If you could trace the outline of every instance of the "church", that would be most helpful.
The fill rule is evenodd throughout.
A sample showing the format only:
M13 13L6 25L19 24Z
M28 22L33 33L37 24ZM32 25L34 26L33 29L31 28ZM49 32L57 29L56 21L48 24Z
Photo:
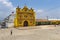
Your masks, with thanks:
M35 14L34 9L30 8L30 10L26 5L22 8L19 7L19 5L16 9L16 12L14 20L14 25L15 29L17 27L24 27L35 26L36 25L35 18Z

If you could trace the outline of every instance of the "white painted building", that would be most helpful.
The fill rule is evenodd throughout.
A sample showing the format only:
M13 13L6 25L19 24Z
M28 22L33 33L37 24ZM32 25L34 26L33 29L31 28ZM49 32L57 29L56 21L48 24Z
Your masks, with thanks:
M13 13L11 14L6 18L5 19L6 27L14 27L14 20L15 14Z

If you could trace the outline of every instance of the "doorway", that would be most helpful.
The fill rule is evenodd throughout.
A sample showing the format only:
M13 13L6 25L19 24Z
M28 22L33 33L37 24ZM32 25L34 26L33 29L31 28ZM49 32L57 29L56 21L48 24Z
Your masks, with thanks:
M24 25L25 27L28 26L28 22L26 21L24 21Z

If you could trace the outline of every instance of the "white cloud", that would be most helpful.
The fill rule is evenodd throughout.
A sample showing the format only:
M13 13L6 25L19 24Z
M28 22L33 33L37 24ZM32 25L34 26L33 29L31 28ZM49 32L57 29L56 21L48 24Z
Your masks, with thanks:
M44 19L45 18L46 19L48 15L49 20L50 19L60 19L60 8L56 8L48 10L44 10L40 11L42 10L37 10L36 13L36 18L38 19L43 18Z
M36 15L36 19L40 19L42 14L44 14L44 10L40 9L36 10L35 9Z
M1 3L10 8L11 11L12 9L15 10L12 4L13 3L8 0L0 0Z
M0 0L0 19L4 18L10 14L11 14L12 11L15 11L15 7L11 4L13 3L8 0ZM3 15L4 15L4 16L3 17Z
M35 10L36 13L43 13L45 11L40 9L39 10Z
M53 18L58 19L60 19L60 8L55 8L53 9L49 10L51 11L47 11L45 15L50 16L48 17L55 19Z

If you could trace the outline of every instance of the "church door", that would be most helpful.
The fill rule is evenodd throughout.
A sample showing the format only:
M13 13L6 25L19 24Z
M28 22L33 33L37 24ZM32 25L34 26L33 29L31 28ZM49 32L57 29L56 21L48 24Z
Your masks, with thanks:
M28 22L26 21L24 21L24 26L28 26Z

